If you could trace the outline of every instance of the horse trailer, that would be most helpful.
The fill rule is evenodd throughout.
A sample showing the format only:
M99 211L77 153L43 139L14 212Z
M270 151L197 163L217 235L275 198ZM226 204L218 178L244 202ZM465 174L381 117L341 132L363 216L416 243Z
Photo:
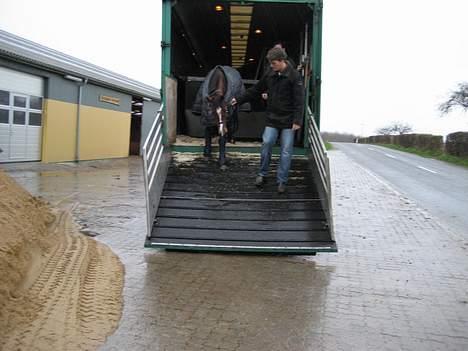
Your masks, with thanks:
M337 251L333 230L329 161L319 130L320 120L322 0L252 0L248 1L208 0L162 0L162 104L143 148L143 156L148 224L145 246L154 248L205 251L264 252L292 254L312 254ZM266 53L276 42L281 42L288 55L288 63L300 71L304 81L305 97L303 128L297 132L288 188L285 194L277 194L274 178L277 156L272 159L271 175L262 189L255 187L254 182L259 163L260 143L265 121L265 104L260 100L239 108L239 127L235 142L227 146L229 170L221 170L217 164L202 157L202 130L199 117L192 113L192 106L198 89L207 73L217 65L231 66L239 71L246 88L255 84L268 68ZM273 152L278 154L278 146Z

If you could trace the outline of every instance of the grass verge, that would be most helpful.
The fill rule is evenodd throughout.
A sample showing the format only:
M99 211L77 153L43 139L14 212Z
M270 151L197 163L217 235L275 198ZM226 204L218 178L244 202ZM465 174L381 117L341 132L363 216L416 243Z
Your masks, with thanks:
M333 145L330 143L325 141L325 146L326 150L333 150Z
M393 149L418 155L423 157L436 159L439 160L458 165L463 166L468 168L468 158L465 158L449 155L441 151L424 150L412 147L404 147L399 145L391 144L378 144L378 145Z

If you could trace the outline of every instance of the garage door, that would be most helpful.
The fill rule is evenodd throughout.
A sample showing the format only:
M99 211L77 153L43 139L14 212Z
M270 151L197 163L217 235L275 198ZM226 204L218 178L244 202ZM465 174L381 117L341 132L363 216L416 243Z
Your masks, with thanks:
M42 133L43 80L42 78L0 67L0 162L40 161L41 157Z

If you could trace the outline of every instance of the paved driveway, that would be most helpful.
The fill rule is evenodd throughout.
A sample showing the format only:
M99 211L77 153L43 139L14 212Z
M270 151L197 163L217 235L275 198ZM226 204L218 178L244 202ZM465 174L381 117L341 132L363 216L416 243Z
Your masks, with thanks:
M0 166L35 195L39 195L53 203L78 202L74 215L85 231L110 246L120 257L126 268L124 295L125 305L119 328L107 341L101 350L296 350L468 350L468 244L459 233L451 232L418 207L416 203L400 194L339 151L331 151L331 162L336 238L340 253L311 256L290 256L178 253L143 249L145 230L145 213L141 164L138 158L85 162L78 164L13 164Z

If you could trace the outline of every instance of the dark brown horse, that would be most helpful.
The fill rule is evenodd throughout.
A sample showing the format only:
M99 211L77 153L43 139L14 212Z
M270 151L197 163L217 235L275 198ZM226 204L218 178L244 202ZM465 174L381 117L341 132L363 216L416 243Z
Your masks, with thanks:
M205 129L204 134L205 139L204 154L205 157L211 157L212 147L212 136L219 136L219 157L218 161L221 168L226 170L226 142L234 140L233 136L237 128L237 108L232 107L230 103L233 97L240 96L244 90L242 79L238 71L229 66L215 66L208 74L198 92L192 111L195 114L201 114L201 123Z
M205 126L205 138L204 157L211 157L211 152L212 138L215 134L219 136L219 157L218 161L221 168L226 169L225 161L226 162L225 154L228 128L227 122L228 110L227 105L224 99L226 93L227 85L226 77L221 69L217 67L210 77L208 84L207 111L209 115L207 119L212 121L210 124Z

